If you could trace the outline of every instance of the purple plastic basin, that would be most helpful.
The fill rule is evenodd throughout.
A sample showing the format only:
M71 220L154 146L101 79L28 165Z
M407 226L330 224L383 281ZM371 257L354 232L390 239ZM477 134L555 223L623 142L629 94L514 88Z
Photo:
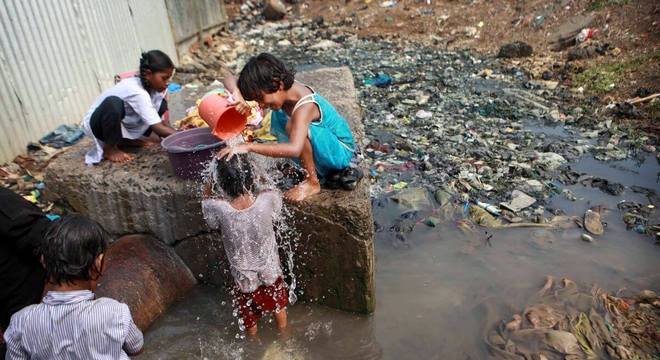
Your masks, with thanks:
M190 180L197 180L201 178L203 170L208 162L217 151L220 148L224 146L224 142L214 136L209 128L197 128L178 132L169 136L161 142L162 147L167 151L172 167L174 174L180 178Z

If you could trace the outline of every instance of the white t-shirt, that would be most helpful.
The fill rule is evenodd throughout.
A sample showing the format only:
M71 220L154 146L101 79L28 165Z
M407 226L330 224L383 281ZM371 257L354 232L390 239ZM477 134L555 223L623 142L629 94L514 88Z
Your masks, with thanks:
M143 87L139 77L132 77L123 80L111 88L102 93L96 100L84 117L81 124L86 134L95 140L95 147L88 152L85 158L86 164L94 164L100 162L103 158L102 141L95 138L91 130L90 123L91 116L98 106L107 98L111 96L116 96L124 101L125 116L121 123L122 137L129 139L138 139L145 133L150 126L162 122L157 111L160 107L166 93L153 92L149 93Z
M251 207L241 210L233 208L228 201L217 199L206 199L202 201L202 209L205 220L211 229L220 229L225 251L230 264L230 271L237 285L243 293L249 293L254 291L261 285L272 285L282 274L273 224L280 215L282 206L281 193L274 191L266 191L259 194Z

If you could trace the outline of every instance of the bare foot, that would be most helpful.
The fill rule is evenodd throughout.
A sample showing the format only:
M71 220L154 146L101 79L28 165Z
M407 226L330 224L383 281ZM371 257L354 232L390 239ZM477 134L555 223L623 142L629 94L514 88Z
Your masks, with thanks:
M285 199L292 202L298 202L302 201L308 197L319 193L321 189L320 185L318 181L314 182L306 180L287 191L284 195Z
M121 163L130 161L134 159L133 156L120 150L115 146L109 146L104 149L103 154L104 158L109 160L113 162L117 162Z

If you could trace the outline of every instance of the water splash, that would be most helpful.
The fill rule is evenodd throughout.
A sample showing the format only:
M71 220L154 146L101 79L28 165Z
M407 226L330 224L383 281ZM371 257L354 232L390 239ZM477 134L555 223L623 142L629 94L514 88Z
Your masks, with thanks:
M274 219L274 224L278 241L278 247L283 255L281 259L283 272L288 283L288 295L289 305L297 303L297 282L294 270L294 255L298 246L300 236L295 227L295 215L293 209L284 203L281 212ZM282 160L251 153L244 155L249 169L238 169L252 172L255 185L255 193L271 190L281 191L279 184L282 184L285 177L278 168ZM227 195L218 185L218 173L217 169L218 161L224 161L213 157L208 163L202 175L204 186L211 184L214 196L224 199L229 200ZM243 142L242 137L237 136L226 141L227 146L235 146ZM232 313L237 320L242 333L245 329L242 320L236 310ZM237 334L237 339L244 335ZM234 309L237 309L237 304L234 304ZM238 166L243 166L240 161Z

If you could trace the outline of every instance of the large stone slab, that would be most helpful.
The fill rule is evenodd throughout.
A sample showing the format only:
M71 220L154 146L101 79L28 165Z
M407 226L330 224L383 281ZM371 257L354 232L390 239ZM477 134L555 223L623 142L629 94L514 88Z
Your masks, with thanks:
M46 196L66 203L76 211L88 215L101 223L110 232L117 235L140 233L152 234L167 244L174 245L177 252L199 279L217 283L227 280L226 265L219 233L209 231L201 216L199 191L200 185L192 181L182 181L174 176L165 152L157 148L135 150L136 159L126 164L114 164L107 162L92 167L84 166L83 155L90 144L88 139L71 148L52 161L46 171L45 180L47 187ZM323 190L321 194L297 205L289 205L295 215L295 228L301 236L295 251L294 271L304 298L344 310L368 313L374 311L374 233L368 181L363 180L356 190L350 192ZM357 103L357 95L350 70L344 67L319 69L297 73L297 79L311 86L336 106L349 122L359 142L364 136L361 111Z

